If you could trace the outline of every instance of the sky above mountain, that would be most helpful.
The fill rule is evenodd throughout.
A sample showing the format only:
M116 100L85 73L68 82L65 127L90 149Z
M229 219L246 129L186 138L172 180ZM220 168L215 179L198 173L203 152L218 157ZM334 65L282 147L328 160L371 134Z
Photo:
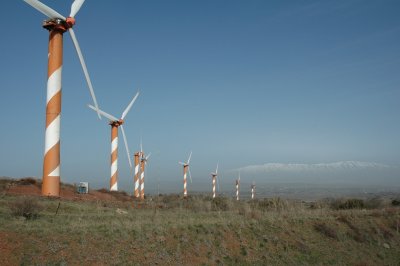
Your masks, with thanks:
M395 0L377 1L368 0L308 1L224 1L160 1L99 1L87 0L76 17L75 31L86 61L100 107L118 118L138 90L140 95L126 118L125 128L131 153L138 150L141 138L145 152L152 152L147 173L150 189L154 189L157 182L161 188L169 186L180 192L182 184L182 169L177 161L185 161L192 150L191 170L193 177L193 190L207 190L211 172L219 161L221 175L227 187L233 183L240 169L246 183L255 178L260 182L291 180L296 176L296 182L326 182L325 176L353 176L359 178L372 167L367 180L392 185L399 179L400 151L400 74L400 2ZM2 122L0 144L0 175L16 177L31 176L41 177L44 143L48 34L41 26L44 16L22 1L7 0L2 3L2 33L0 69L0 118ZM92 103L70 36L64 33L63 94L61 125L61 175L64 182L89 181L99 187L108 187L110 171L110 128L106 119L99 120L96 114L86 106ZM119 154L120 188L131 192L132 182L123 143L120 138ZM45 3L67 17L72 1L46 0ZM350 161L356 164L356 168L344 168ZM313 177L308 180L305 171L314 171ZM325 166L332 169L317 169Z

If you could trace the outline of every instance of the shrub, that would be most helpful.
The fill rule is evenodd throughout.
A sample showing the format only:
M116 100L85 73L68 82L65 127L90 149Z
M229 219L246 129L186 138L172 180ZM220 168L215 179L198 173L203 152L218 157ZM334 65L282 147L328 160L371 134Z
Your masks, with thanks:
M391 203L393 206L400 206L400 198L396 198L398 199L393 199Z
M286 200L282 200L282 199L278 197L276 198L266 198L262 200L258 201L255 201L259 209L263 211L272 210L284 210L288 208L288 203Z
M251 207L246 203L241 203L238 207L238 213L243 216L248 217L251 215Z
M16 183L19 185L37 185L37 180L34 180L36 179L30 177L26 177L26 178L19 179Z
M228 199L224 197L217 197L213 199L212 198L212 203L211 207L213 211L228 211L229 209Z
M377 209L382 207L383 205L383 200L381 198L377 197L369 199L368 199L364 201L364 204L365 208L370 209Z
M365 207L364 201L360 199L349 199L345 200L341 199L339 199L331 202L331 208L337 210L343 209L341 210L350 209L361 209Z
M201 196L195 195L187 197L186 201L184 201L184 207L188 209L196 212L201 211L210 211L211 209L211 204L210 200L208 200Z
M314 229L322 234L326 236L334 239L338 239L337 232L333 229L324 223L318 223L314 225Z
M27 219L34 219L38 217L40 212L43 210L42 206L36 198L30 197L21 197L14 201L14 202L10 203L9 207L11 211L12 214L17 217L24 217Z

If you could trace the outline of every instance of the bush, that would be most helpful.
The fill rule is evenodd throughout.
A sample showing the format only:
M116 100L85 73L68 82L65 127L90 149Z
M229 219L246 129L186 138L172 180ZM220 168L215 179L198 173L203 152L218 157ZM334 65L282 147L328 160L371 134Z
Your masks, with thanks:
M400 198L396 199L393 199L391 203L393 206L400 206Z
M37 180L33 179L35 178L26 177L26 178L19 179L16 183L19 185L37 185Z
M339 199L331 202L331 208L335 210L357 209L361 209L365 207L364 201L360 199L349 199L345 200L341 199Z
M229 210L229 206L228 199L224 197L217 197L213 199L212 200L212 210L215 211L227 211Z
M382 198L376 197L374 198L368 199L364 201L364 204L365 208L370 209L378 209L382 207L383 206L383 202Z
M42 206L36 198L30 197L21 197L14 201L14 202L10 203L9 207L10 209L12 214L17 217L24 217L27 219L34 219L38 217L43 208Z
M322 234L326 236L334 239L338 239L337 232L335 230L328 226L324 223L319 223L314 225L314 229Z
M282 200L282 199L278 197L276 198L266 198L262 200L258 200L254 201L257 206L258 209L263 211L274 210L284 210L288 208L288 203L286 200Z

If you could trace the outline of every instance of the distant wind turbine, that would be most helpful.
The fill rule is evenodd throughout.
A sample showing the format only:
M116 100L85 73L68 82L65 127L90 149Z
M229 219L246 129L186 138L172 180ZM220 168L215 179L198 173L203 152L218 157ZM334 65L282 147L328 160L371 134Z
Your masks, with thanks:
M126 151L127 153L128 162L130 167L130 172L132 175L132 167L129 150L127 141L124 129L122 125L124 123L124 119L128 113L139 95L139 91L136 94L123 112L120 119L117 118L99 109L99 114L110 120L109 124L111 127L111 170L110 187L110 191L118 191L118 127L121 127L121 131L122 133ZM88 105L90 109L97 110L93 105Z
M217 163L216 171L211 173L212 179L212 197L215 198L216 196L216 183L218 175L218 166L219 164Z
M145 155L142 148L142 143L141 145L141 150L140 155L141 153L140 164L141 164L140 171L140 197L143 201L145 194L144 188L145 174L145 167L149 158L151 155L151 153L148 154L150 155L145 156Z
M190 165L190 161L192 154L192 152L190 152L190 154L186 163L180 162L178 163L181 164L183 167L183 174L184 178L183 182L184 186L183 195L184 193L184 198L188 197L187 196L187 172L189 172L189 176L192 183L192 179L189 166Z
M240 173L239 171L239 176L237 180L236 178L236 200L239 201L239 195L240 181Z
M251 186L251 199L254 200L255 196L255 191L256 185L255 187L255 183L254 180Z

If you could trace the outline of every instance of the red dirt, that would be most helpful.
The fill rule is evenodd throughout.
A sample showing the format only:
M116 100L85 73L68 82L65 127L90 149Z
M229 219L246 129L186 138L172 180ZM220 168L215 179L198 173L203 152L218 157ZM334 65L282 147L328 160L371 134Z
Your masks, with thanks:
M98 191L94 190L91 191L87 194L80 194L76 193L75 187L62 185L60 192L60 198L62 199L78 201L131 201L133 200L130 196L123 193L117 192L109 192L105 190ZM8 188L5 189L6 194L13 195L39 196L41 196L41 188L39 183L33 184L27 184L16 181L10 181Z

